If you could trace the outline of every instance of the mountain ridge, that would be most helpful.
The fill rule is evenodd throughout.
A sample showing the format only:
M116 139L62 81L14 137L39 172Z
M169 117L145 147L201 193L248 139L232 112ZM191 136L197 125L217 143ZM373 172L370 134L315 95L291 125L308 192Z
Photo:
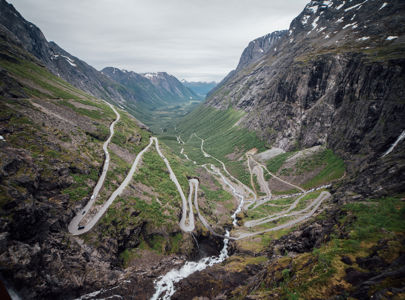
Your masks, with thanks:
M365 160L372 164L376 157L380 156L399 135L403 129L404 120L402 87L404 80L404 27L398 24L405 24L404 13L405 7L401 1L393 1L385 5L381 1L311 1L291 23L289 31L272 44L278 50L266 53L254 60L250 60L249 51L255 43L251 42L242 54L241 61L251 62L231 72L210 94L203 105L222 110L231 107L246 112L238 124L259 134L260 138L269 144L287 150L326 144L357 166L364 165ZM402 177L388 176L397 183L397 188L401 189ZM377 22L368 18L370 11L376 11L374 18L379 18ZM389 118L390 124L381 119ZM351 124L353 119L357 120L356 124ZM377 183L373 191L378 189Z
M180 102L190 98L201 99L195 93L189 90L181 84L179 80L171 75L165 75L165 80L156 82L150 81L155 87L142 87L149 84L146 83L143 77L135 77L139 82L132 81L128 87L124 85L84 62L77 57L72 55L60 47L54 42L45 40L46 38L39 28L25 19L14 7L5 0L0 0L0 24L3 26L19 40L23 48L34 56L54 74L60 77L76 87L95 96L109 101L122 107L126 107L136 118L145 123L150 119L151 109L169 102ZM107 73L106 69L103 70Z
M405 254L404 191L405 173L404 113L405 109L404 4L400 1L310 1L280 38L271 39L266 35L249 44L242 54L241 63L209 93L207 101L189 114L171 131L162 127L158 140L126 112L88 94L51 73L42 61L22 47L21 40L4 26L0 26L0 273L26 299L85 299L130 298L149 299L164 286L175 299L203 298L238 299L357 299L403 297ZM161 110L154 108L163 104L160 92L168 92L157 79L166 73L142 74L108 67L105 72L118 77L125 85L103 76L121 96L128 92L134 97L132 114L152 111L156 127L173 112L182 117L195 103L184 97L184 106L168 101ZM73 222L73 232L80 232L108 199L126 180L125 189L90 231L80 237L69 234L68 225L77 214L83 222ZM50 65L72 71L82 65L79 60L48 42L52 52ZM183 233L187 213L193 233ZM91 190L105 179L98 196ZM147 102L140 101L148 95L155 97ZM188 205L185 195L190 190ZM156 79L155 86L148 78Z

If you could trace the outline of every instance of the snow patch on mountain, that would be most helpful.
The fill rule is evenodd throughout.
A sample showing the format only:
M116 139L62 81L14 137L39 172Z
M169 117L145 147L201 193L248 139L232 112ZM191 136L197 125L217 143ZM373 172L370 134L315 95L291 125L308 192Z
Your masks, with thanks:
M54 60L59 58L60 57L64 58L71 66L76 67L78 66L73 62L75 61L67 56L63 55L61 55L57 54L56 56L55 54L51 56L51 60Z

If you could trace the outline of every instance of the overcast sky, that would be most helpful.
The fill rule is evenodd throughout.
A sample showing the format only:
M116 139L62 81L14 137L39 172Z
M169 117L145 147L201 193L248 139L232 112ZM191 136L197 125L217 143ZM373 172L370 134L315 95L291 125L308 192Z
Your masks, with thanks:
M181 79L192 81L219 81L230 71L235 68L243 50L251 40L276 30L287 29L292 19L298 15L310 0L99 0L7 0L29 21L37 25L43 32L48 40L54 41L67 51L100 70L108 65L141 73L148 72L165 71Z

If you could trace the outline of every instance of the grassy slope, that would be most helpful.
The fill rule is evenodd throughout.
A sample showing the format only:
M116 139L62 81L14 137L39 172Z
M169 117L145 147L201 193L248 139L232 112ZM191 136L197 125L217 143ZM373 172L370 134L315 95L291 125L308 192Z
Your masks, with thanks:
M288 177L298 176L308 174L314 171L317 171L315 173L307 177L302 185L303 188L308 189L322 185L341 178L345 172L345 165L343 160L333 153L333 151L329 149L324 149L304 158L298 159L293 167L286 167L286 160L295 154L297 152L288 152L277 155L266 162L266 166L270 172L283 176L289 180ZM267 181L271 176L266 173L265 177ZM277 191L275 191L276 195Z
M369 200L363 203L349 203L342 208L343 214L333 232L330 241L309 253L300 254L294 257L284 257L271 264L268 269L279 272L283 276L276 275L275 279L270 278L271 274L263 281L260 288L254 292L259 300L277 294L282 298L293 299L328 298L337 293L343 293L342 289L352 291L355 287L344 280L346 268L353 268L357 271L367 273L366 268L380 268L376 265L360 266L358 259L374 255L380 258L385 264L389 264L405 252L400 240L404 238L405 224L403 220L405 213L405 205L400 197ZM380 289L386 287L401 286L401 281L388 277L378 286L372 287L372 289ZM353 264L347 264L341 260L345 256L351 260Z
M22 50L7 43L0 51L11 59L0 60L0 67L4 68L19 83L28 99L2 99L0 112L1 118L7 120L7 126L15 128L13 134L3 134L8 143L14 147L28 150L34 158L34 164L40 167L43 173L53 177L53 165L57 160L81 171L72 173L72 184L60 192L69 196L69 207L75 207L79 202L86 203L97 180L104 160L102 145L109 134L109 126L116 116L109 106L104 102L76 89L48 71ZM97 246L99 242L99 237L119 239L123 230L131 230L144 222L149 223L149 227L162 231L169 229L169 235L163 239L161 243L170 243L170 253L183 251L179 244L183 234L170 234L170 230L178 231L178 214L181 203L175 186L170 180L164 163L153 150L145 155L144 164L128 188L107 212L93 231L83 236L85 240ZM149 143L150 133L140 128L132 117L123 111L118 109L122 117L115 127L115 134L110 145L111 163L98 204L103 203L126 175L132 163L122 153L134 156ZM46 114L31 104L40 101L61 107L68 113L73 124L77 118L88 124L89 128L66 128L61 130L47 126L36 119L30 118L29 111L35 111L47 118ZM168 204L168 210L160 210L156 200L150 203L131 197L131 191L138 187L137 182L149 184L154 192L159 194L159 200ZM177 175L185 193L188 193L187 175L193 176L193 171L184 167L177 157L163 146L174 171ZM145 242L153 252L158 248L159 238L146 235ZM13 200L1 186L0 202L2 206ZM126 255L130 249L122 251L122 259L127 263ZM136 217L133 211L143 213ZM30 174L29 168L24 173ZM112 149L119 149L118 153ZM53 143L59 146L52 147ZM149 196L145 191L145 197Z
M212 162L217 164L215 161L209 160L203 157L199 150L201 141L197 138L191 136L194 133L206 140L204 144L204 150L208 153L223 161L227 166L230 172L236 177L246 184L250 185L250 178L247 167L243 161L239 161L231 160L227 155L233 153L238 157L242 156L245 152L253 148L257 148L260 152L265 150L265 143L258 138L255 133L249 131L236 125L237 121L242 117L244 113L231 108L225 111L223 111L201 105L181 120L177 127L180 134L184 141L188 141L185 147L185 151L190 157L198 162Z

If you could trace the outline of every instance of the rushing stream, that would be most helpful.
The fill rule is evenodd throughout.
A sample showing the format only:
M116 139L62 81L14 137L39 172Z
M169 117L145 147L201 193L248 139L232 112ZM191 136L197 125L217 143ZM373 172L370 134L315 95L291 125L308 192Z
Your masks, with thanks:
M162 299L170 299L175 292L174 284L178 282L187 277L195 272L204 270L206 268L222 262L228 257L228 244L229 240L225 238L223 248L218 256L212 256L203 258L196 262L192 261L187 262L179 269L173 269L160 278L155 284L156 293L152 296L151 300ZM224 236L229 237L229 232L228 230Z
M159 278L155 283L155 293L151 299L153 300L162 299L166 300L171 298L171 296L175 293L175 289L174 284L186 278L197 271L201 271L209 267L222 262L228 257L228 245L229 239L228 239L230 232L226 230L223 247L219 255L217 256L213 256L205 257L196 262L192 261L188 261L179 269L173 269L164 275ZM225 184L229 186L234 194L240 201L238 207L232 216L233 222L234 227L237 221L236 216L241 210L243 206L244 202L244 196L238 193L236 189L232 185L214 166L211 166L212 170L221 176Z

